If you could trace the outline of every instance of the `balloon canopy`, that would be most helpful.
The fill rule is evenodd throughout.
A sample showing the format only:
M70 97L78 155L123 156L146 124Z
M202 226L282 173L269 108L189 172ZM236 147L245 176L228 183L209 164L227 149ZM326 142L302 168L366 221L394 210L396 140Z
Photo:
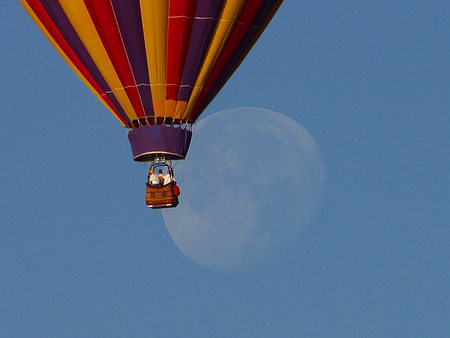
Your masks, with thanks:
M263 31L281 4L283 0L20 0L27 11L52 44L76 73L99 99L128 130L128 135L135 160L144 161L160 155L175 159L182 159L186 156L192 134L190 128L240 64Z

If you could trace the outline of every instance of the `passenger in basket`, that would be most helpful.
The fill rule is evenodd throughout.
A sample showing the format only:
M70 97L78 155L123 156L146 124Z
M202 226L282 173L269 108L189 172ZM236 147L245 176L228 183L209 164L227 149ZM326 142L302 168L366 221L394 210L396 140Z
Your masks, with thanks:
M162 173L162 171L163 170L159 169L158 177L159 181L159 185L161 185L161 187L164 183L164 177Z
M153 185L159 185L159 179L157 175L155 175L153 170L149 170L149 175L150 173L149 179L149 183Z
M174 182L176 181L174 176L171 176L169 172L165 175L164 176L164 185L166 185L173 181Z

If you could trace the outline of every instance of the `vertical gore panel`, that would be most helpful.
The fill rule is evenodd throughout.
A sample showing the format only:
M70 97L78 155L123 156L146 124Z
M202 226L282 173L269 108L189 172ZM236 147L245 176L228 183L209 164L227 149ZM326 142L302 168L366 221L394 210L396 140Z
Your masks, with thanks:
M167 40L167 86L166 99L173 102L170 104L166 104L166 109L173 112L175 107L175 100L177 99L186 58L187 51L189 44L196 5L196 0L170 0L169 5L168 37Z
M146 115L153 116L153 107L147 63L140 8L139 0L111 0L119 28L123 43L125 47L128 58L137 86L143 105Z
M283 1L284 0L265 0L258 13L245 36L242 40L230 61L229 61L224 69L220 74L217 80L209 92L209 93L198 109L192 112L192 117L191 122L195 122L202 112L217 94L238 67L263 32Z
M188 119L194 118L192 113L197 111L199 107L200 107L213 86L231 59L247 33L248 33L263 4L264 0L248 0L230 37L214 67L196 102L192 111Z
M77 75L92 92L111 112L124 126L126 123L122 118L116 111L114 111L110 103L105 99L101 95L98 90L94 88L88 80L78 68L74 64L66 53L59 44L58 44L40 18L39 18L37 13L35 13L26 0L19 0L22 5L33 20L45 36L56 50L72 69Z
M78 69L92 86L103 98L105 104L113 110L115 115L122 121L128 121L128 118L97 67L86 49L77 34L64 12L59 3L51 0L41 0L42 5L48 14L52 22L58 30L57 34L63 35L64 41L62 41L54 34L52 34L59 46L65 50L66 55L70 55L71 61L75 64ZM68 51L66 44L68 45L73 52Z
M156 116L166 116L165 112L166 80L166 62L168 9L168 0L140 0L142 21L147 59L148 68L150 73L150 81L153 101L154 111Z
M58 0L60 3L71 23L98 68L110 87L112 91L130 120L136 119L137 116L129 99L122 87L121 82L112 64L107 52L104 47L85 5L83 1L63 0Z
M102 42L122 83L122 87L127 94L138 117L144 117L145 114L141 100L125 49L123 43L112 6L110 0L83 0L86 6Z
M196 80L184 114L183 113L183 118L187 117L193 108L202 88L206 81L222 51L226 44L228 39L231 34L236 23L245 4L245 1L239 0L227 0L222 12L213 37L198 76Z
M88 87L113 114L120 120L122 124L126 124L126 119L124 119L114 107L107 97L103 96L104 92L82 63L52 20L46 10L38 0L28 0L27 2L23 0L22 3L30 15L44 34L63 58Z
M189 99L196 77L201 66L215 28L221 11L223 6L223 0L214 1L206 0L198 0L192 30L191 37L188 49L185 66L183 73L181 86L178 99L185 102L178 102L177 108L176 117L181 117L181 115L184 111L186 103Z

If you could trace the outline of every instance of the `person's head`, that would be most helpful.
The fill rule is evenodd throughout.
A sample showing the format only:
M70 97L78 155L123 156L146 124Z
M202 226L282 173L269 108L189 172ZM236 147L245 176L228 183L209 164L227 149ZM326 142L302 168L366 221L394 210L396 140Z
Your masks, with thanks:
M149 170L149 174L153 174L155 172L153 170Z

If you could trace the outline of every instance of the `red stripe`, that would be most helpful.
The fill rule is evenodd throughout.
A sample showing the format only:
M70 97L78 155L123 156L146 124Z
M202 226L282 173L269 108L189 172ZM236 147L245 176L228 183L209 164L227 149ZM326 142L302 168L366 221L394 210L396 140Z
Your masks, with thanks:
M63 36L48 14L45 9L42 5L39 0L26 0L28 4L35 14L39 19L52 37L69 59L75 66L99 95L103 97L108 106L115 112L117 116L124 125L127 122L123 119L118 111L111 101L106 97L104 92L82 63Z
M125 90L138 117L145 117L145 114L139 93L137 89L135 81L122 40L113 9L110 0L84 0L84 2L102 42Z
M196 102L188 120L192 119L197 111L204 102L203 102L209 93L224 69L227 65L242 40L249 29L259 10L264 0L248 0L236 25L226 45L212 71Z
M166 81L167 85L166 94L166 98L176 100L178 97L178 93L182 78L185 60L189 44L193 20L195 14L196 0L171 0L169 4L168 36L167 49L167 62Z
M273 3L270 3L271 10L268 15L265 16L264 21L258 28L253 36L251 42L247 46L244 52L238 55L239 59L231 65L231 70L226 72L226 77L219 83L215 83L219 85L214 92L210 90L210 94L200 107L199 105L197 112L190 113L190 119L186 122L190 123L194 123L204 110L214 98L221 89L226 83L245 58L248 53L254 45L264 31L271 20L281 5L284 0L277 0Z

